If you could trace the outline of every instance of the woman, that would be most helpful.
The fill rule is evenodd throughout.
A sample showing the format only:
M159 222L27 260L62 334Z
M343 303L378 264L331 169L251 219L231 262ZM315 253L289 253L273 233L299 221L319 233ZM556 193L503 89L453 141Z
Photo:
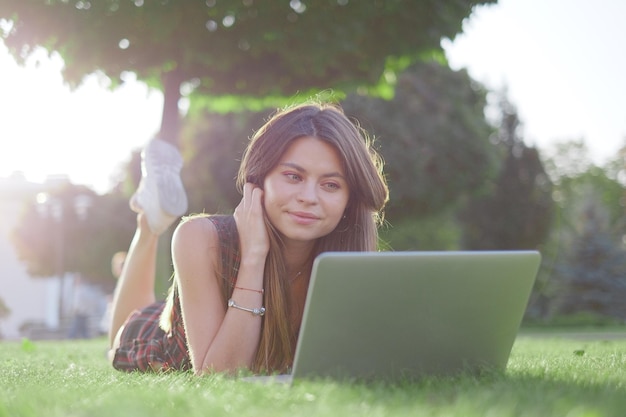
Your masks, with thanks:
M197 374L248 369L254 372L286 372L292 363L313 261L319 253L327 251L374 251L377 244L377 225L388 197L388 190L382 174L382 163L363 131L349 120L338 107L326 104L303 104L275 114L254 136L245 152L236 182L243 196L232 216L192 216L179 224L172 239L172 254L174 265L174 281L166 303L154 302L154 262L158 235L153 232L138 202L138 226L116 294L111 334L112 360L116 368L126 370L192 369Z

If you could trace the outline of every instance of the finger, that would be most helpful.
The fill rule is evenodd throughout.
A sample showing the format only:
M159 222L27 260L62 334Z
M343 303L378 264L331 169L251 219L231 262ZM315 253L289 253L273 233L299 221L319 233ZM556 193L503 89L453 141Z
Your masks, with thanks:
M243 191L243 197L242 199L243 207L248 207L250 203L252 200L253 193L256 187L254 184L250 183L246 183L244 186Z
M252 206L256 209L258 209L262 207L263 198L264 192L262 189L255 185L251 191L250 200L251 207Z
M240 220L249 219L252 214L253 219L257 214L255 213L262 213L263 209L262 208L263 190L251 183L245 183L243 190L243 195L241 201L235 209L236 221L238 217Z

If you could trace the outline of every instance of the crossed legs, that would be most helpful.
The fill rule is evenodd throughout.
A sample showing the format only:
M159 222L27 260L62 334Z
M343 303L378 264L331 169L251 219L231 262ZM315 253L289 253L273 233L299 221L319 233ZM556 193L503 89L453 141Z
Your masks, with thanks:
M147 306L155 301L154 291L155 287L156 262L158 238L174 221L187 211L187 197L180 176L183 160L177 147L156 137L150 141L142 152L142 179L136 192L131 199L130 206L137 214L137 227L113 296L109 337L111 354L117 349L122 328L130 314Z

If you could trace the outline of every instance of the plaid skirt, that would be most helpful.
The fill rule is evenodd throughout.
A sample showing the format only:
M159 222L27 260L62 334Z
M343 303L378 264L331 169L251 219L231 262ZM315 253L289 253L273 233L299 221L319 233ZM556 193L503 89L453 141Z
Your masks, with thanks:
M115 352L112 363L114 368L123 371L148 371L187 370L192 368L187 349L186 339L182 326L173 326L172 331L168 334L159 326L160 316L165 305L165 301L158 301L140 310L133 312L128 318L120 336L120 346ZM180 321L176 319L175 323Z

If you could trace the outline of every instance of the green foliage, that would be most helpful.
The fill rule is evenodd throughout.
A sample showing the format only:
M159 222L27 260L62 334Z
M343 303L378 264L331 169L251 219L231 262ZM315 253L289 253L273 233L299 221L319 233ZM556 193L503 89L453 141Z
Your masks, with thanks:
M125 72L134 72L140 80L164 91L164 108L161 132L166 140L177 141L179 128L178 107L181 85L185 84L190 99L215 110L227 111L247 105L257 109L298 95L331 88L347 92L361 85L387 92L397 73L422 54L441 50L441 38L454 38L462 29L462 22L470 13L474 5L491 3L495 0L456 0L452 1L424 0L348 1L343 0L257 2L249 0L240 1L82 0L4 0L0 5L0 19L10 20L2 34L10 51L18 61L23 61L39 46L59 53L65 61L63 76L73 86L78 85L85 76L96 71L106 74L115 86L123 82Z
M570 212L574 206L573 202L584 198L589 189L593 189L597 200L602 204L607 212L609 225L617 233L626 234L626 183L620 180L620 172L626 172L626 160L624 155L618 154L614 159L607 162L605 166L597 166L590 160L588 148L582 140L574 140L557 144L548 157L545 164L555 185L555 201L564 214L564 220L569 222L574 219ZM572 223L568 223L567 227L573 227ZM622 152L626 152L626 147Z
M406 217L421 218L437 214L459 202L462 197L470 195L480 189L485 181L495 175L496 151L488 140L492 130L484 116L486 91L471 80L466 71L454 71L436 62L418 62L399 75L394 99L388 101L355 94L350 94L343 103L346 113L357 118L365 128L377 138L381 153L385 161L385 170L390 186L390 201L387 212L388 218L392 224Z
M35 343L30 340L26 338L25 338L21 340L21 345L20 347L22 352L29 353L33 352L36 350L37 346Z
M18 60L24 58L39 45L60 52L66 62L65 78L73 84L78 84L84 75L100 69L117 82L122 82L121 74L125 71L137 72L139 78L159 83L159 75L177 69L181 81L194 81L200 94L253 97L287 96L311 89L378 83L384 70L395 71L398 65L387 64L388 57L417 57L419 53L440 48L441 37L452 38L461 31L461 23L475 5L493 1L423 1L391 0L383 2L358 2L336 1L298 2L142 1L81 1L5 0L0 10L0 17L14 21L13 28L5 36L7 44Z
M589 170L593 165L590 159L589 151L584 141L580 139L567 141L554 144L549 155L545 162L546 170L555 183L559 183L563 180L579 177Z
M24 349L20 343L1 343L0 351L0 416L121 416L145 417L178 416L184 417L207 416L345 416L464 416L468 417L497 416L592 416L605 417L622 415L626 405L626 378L623 371L626 361L626 343L623 339L603 340L601 334L591 334L588 340L573 339L559 334L546 333L541 337L521 337L516 341L506 373L485 375L479 378L465 375L447 378L425 378L419 381L396 384L321 381L303 381L292 386L255 384L222 375L196 377L188 373L145 374L116 372L107 363L103 354L106 340L63 342L30 342L30 348Z
M621 235L616 236L610 225L608 213L594 189L589 188L586 197L571 202L576 204L573 223L575 227L560 236L567 242L561 254L555 261L555 276L552 284L554 288L553 314L568 314L582 312L591 312L597 314L626 320L626 310L623 301L626 296L626 251L621 244Z
M473 192L495 171L496 149L488 140L491 129L484 118L485 92L480 86L473 84L465 71L455 72L437 63L418 63L401 74L397 95L390 101L353 95L341 103L347 113L361 121L363 126L378 138L378 145L386 163L385 170L392 190L390 206L387 217L392 223L387 233L383 231L383 240L390 239L388 243L396 249L414 247L418 243L410 239L407 229L419 228L419 247L454 247L458 239L457 225L450 211L462 197ZM200 112L191 116L182 134L182 147L186 161L183 178L190 197L190 212L228 212L236 206L240 198L234 187L234 181L242 152L249 138L262 124L272 110L224 114Z
M623 308L624 286L626 282L626 255L623 244L623 237L626 232L625 188L620 179L620 172L626 168L623 151L603 167L597 166L591 162L588 150L582 140L559 143L546 160L546 166L554 184L554 200L558 209L555 213L555 223L547 248L546 265L551 273L542 277L544 297L549 301L549 307L544 311L548 319L554 316L588 314L622 320L626 318L626 312Z
M128 207L128 203L125 197L115 193L102 196L97 195L86 187L67 184L49 191L48 198L56 204L57 208L49 207L47 210L35 201L27 203L22 216L11 237L19 258L25 264L29 275L37 277L47 277L72 272L81 273L85 280L111 289L114 284L111 271L111 257L115 252L127 249L134 230L134 215ZM90 201L83 218L74 205L79 196L86 196ZM58 210L57 217L52 211Z
M502 164L497 178L488 183L484 193L470 198L466 206L460 212L460 217L463 227L463 246L468 249L485 250L538 249L547 238L550 230L553 206L552 197L552 186L542 164L537 149L525 145L518 132L520 123L515 108L505 99L500 103L501 117L499 133L494 137L496 146L500 150L502 157Z
M460 228L456 221L453 213L448 210L443 213L423 218L416 218L406 217L384 227L380 231L380 237L388 246L384 249L401 251L410 250L416 250L420 251L431 250L455 250L459 249L458 245L461 237Z

